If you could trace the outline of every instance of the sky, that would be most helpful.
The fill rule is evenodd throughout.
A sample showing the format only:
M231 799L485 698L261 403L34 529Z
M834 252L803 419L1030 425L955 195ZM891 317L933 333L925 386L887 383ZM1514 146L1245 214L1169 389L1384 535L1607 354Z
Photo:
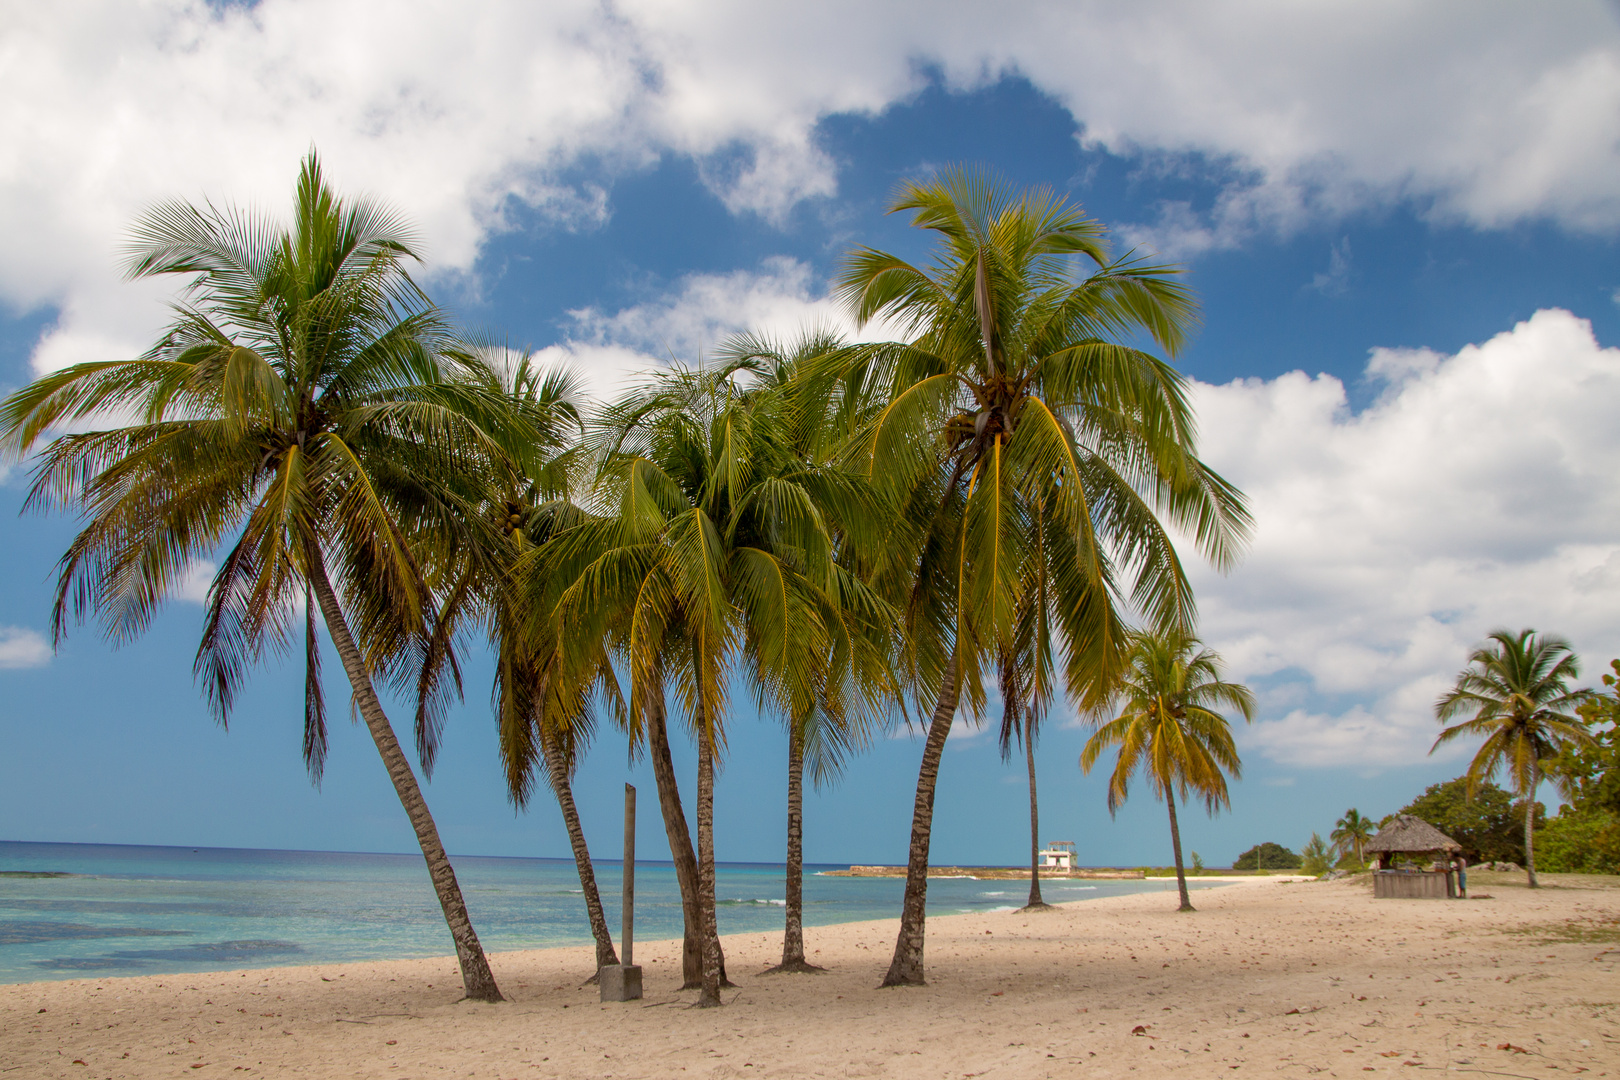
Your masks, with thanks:
M856 243L924 258L929 238L885 210L897 184L959 163L1058 191L1109 226L1114 247L1181 263L1203 306L1202 330L1176 362L1192 381L1203 458L1247 493L1257 524L1248 556L1224 577L1191 557L1204 637L1259 696L1258 718L1236 732L1245 770L1226 813L1182 815L1185 843L1213 867L1266 839L1297 847L1352 807L1379 817L1462 770L1464 749L1432 755L1434 702L1489 630L1530 627L1570 638L1592 683L1620 651L1620 434L1611 416L1620 386L1620 10L1615 5L1379 2L742 4L715 0L454 4L352 1L0 3L0 392L74 361L135 356L160 332L174 283L122 281L118 245L141 210L167 197L286 210L300 156L315 146L339 189L383 198L417 223L428 258L422 281L460 322L579 369L602 398L671 357L692 361L743 328L788 335L813 323L859 332L828 295L828 279ZM47 636L54 569L75 521L23 512L27 463L0 478L0 839L410 852L413 837L363 728L336 721L323 787L312 788L300 763L301 670L272 660L257 673L227 732L213 724L191 676L207 568L179 592L143 639L114 649L85 624L53 654ZM567 856L559 814L544 798L520 815L505 799L488 702L489 662L471 643L465 704L455 712L427 796L452 854ZM1038 744L1043 840L1074 840L1090 865L1166 864L1171 856L1164 810L1140 785L1111 820L1102 776L1076 767L1086 728L1071 712L1054 717ZM903 863L921 738L900 725L807 802L806 859L827 863ZM992 731L961 717L948 744L935 808L935 863L1016 863L1028 853L1027 791L1021 762L1003 763ZM721 860L780 862L784 844L785 734L738 695L717 795L717 850ZM618 856L622 782L653 791L650 770L606 727L581 768L575 789L594 854ZM666 854L660 823L643 800L640 857ZM695 751L675 746L688 801L695 782Z

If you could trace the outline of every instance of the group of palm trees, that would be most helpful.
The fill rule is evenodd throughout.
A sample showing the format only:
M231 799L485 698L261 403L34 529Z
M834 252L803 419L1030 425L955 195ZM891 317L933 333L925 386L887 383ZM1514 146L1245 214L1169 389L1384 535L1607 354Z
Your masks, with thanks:
M539 775L558 800L571 838L601 965L616 962L569 785L599 720L618 725L652 765L685 913L684 981L714 1005L727 978L715 920L714 783L735 689L789 729L788 920L781 970L807 969L799 920L803 773L824 780L883 723L914 716L924 727L900 931L884 985L921 984L930 833L941 752L959 708L979 718L999 695L1003 750L1022 744L1030 764L1033 861L1033 747L1042 720L1058 702L1095 716L1122 695L1127 707L1086 746L1085 768L1117 745L1111 809L1139 766L1168 805L1180 865L1174 793L1222 804L1238 759L1220 707L1253 713L1249 692L1220 680L1214 656L1193 638L1194 600L1171 529L1222 570L1238 558L1250 525L1240 494L1199 460L1184 379L1167 360L1186 342L1197 308L1174 268L1110 255L1102 226L1048 191L1018 192L966 170L903 186L893 205L938 239L927 266L861 247L844 259L836 290L855 320L897 327L895 342L853 345L816 331L788 344L742 335L699 364L670 366L612 404L584 402L576 377L458 332L409 275L417 243L402 220L375 202L337 198L313 153L302 163L290 225L232 207L163 203L140 220L129 245L129 275L184 277L167 332L138 359L78 364L42 377L0 404L0 449L15 460L35 455L29 507L79 511L84 525L61 560L52 631L91 616L115 642L133 638L198 561L217 560L194 670L222 724L258 660L300 644L306 669L303 756L318 781L327 745L318 626L325 625L363 718L417 835L455 943L468 998L501 999L412 767L378 696L382 688L414 708L415 757L430 775L446 712L461 692L461 652L482 635L494 652L499 746L511 799L525 804ZM697 743L696 840L690 834L670 750L673 725Z

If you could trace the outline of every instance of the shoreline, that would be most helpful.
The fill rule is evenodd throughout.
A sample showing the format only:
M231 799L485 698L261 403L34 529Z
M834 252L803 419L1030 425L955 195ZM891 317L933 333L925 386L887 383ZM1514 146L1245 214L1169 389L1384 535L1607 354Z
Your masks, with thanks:
M272 1076L425 1078L438 1076L519 1077L811 1076L1000 1077L1269 1074L1404 1075L1403 1065L1537 1077L1586 1070L1593 1078L1620 1074L1620 888L1554 887L1532 892L1503 877L1481 882L1494 899L1470 901L1374 901L1365 883L1254 878L1196 894L1197 913L1181 914L1159 890L1070 903L1048 912L1011 911L936 916L927 923L927 986L879 991L898 923L893 918L805 930L808 955L829 971L816 975L761 975L780 955L780 932L727 935L725 945L734 988L721 1009L688 1010L696 992L679 992L679 940L637 942L648 996L636 1004L604 1005L583 981L594 961L589 945L491 954L507 1003L465 1003L452 957L0 986L0 1063L28 1077Z
M0 882L0 985L39 981L382 961L443 955L451 944L419 863L383 869L345 858L334 865L248 859L223 866L193 854L189 859L87 860L70 864L0 860L0 866L25 868L30 876L47 870L92 872L86 876L59 880L8 878ZM544 866L522 860L505 867L468 868L461 878L483 945L491 953L587 945L591 939L573 863ZM805 925L812 927L897 917L901 908L902 880L811 875L805 878ZM781 867L720 866L716 898L723 934L781 931L786 901ZM935 914L1008 909L1023 905L1028 882L962 877L932 879L928 905ZM644 942L679 935L682 925L674 869L657 867L638 881L638 924ZM1163 890L1174 885L1138 879L1046 881L1047 900L1094 899L1125 892ZM617 923L618 867L597 867L611 926ZM1210 881L1192 885L1203 890L1223 883Z
M1175 872L1164 873L1161 868L1153 868L1153 873L1138 869L1110 868L1081 868L1076 870L1042 872L1038 875L1042 882L1058 882L1088 880L1127 881L1176 881ZM927 876L932 879L1007 880L1029 880L1030 869L983 866L929 866ZM1263 873L1244 871L1222 873L1221 871L1186 874L1189 884L1201 881L1231 882L1257 880L1314 880L1313 876L1282 871L1267 871ZM904 878L908 872L906 866L866 865L855 864L844 870L819 870L814 876L857 878Z

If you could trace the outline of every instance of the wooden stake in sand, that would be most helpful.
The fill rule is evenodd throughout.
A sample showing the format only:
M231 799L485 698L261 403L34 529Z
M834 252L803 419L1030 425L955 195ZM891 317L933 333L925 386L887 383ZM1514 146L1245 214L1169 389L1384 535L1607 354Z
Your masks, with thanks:
M599 972L600 1001L605 1002L618 1002L638 1000L642 997L642 968L633 964L633 926L636 788L627 783L625 789L621 942L621 964L605 966Z

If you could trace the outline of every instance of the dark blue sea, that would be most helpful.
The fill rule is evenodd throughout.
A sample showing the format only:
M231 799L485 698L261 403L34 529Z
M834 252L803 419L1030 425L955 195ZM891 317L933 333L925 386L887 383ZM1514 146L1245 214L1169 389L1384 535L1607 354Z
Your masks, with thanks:
M95 976L154 974L444 955L454 951L420 855L0 842L0 983ZM584 944L591 940L573 860L459 857L452 859L480 940L492 951ZM898 916L903 889L902 880L820 876L841 866L806 866L805 924L815 926ZM784 869L781 865L721 864L717 868L718 921L722 933L781 929L784 917ZM636 937L643 942L680 936L682 929L678 892L672 865L638 861L636 871ZM930 914L1011 909L1024 903L1026 882L937 877L929 882ZM1044 899L1057 902L1175 888L1174 880L1043 882ZM595 869L609 923L617 938L621 868L617 861L601 861Z

